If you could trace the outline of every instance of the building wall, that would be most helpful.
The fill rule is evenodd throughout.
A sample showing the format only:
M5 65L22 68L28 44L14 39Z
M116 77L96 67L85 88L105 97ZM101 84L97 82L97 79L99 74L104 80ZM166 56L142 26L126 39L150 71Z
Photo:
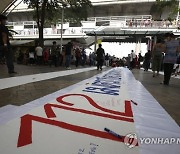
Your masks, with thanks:
M140 2L142 3L137 3L119 4L105 5L101 5L93 6L88 12L88 17L94 17L113 16L125 16L142 15L152 15L153 19L157 20L161 16L159 16L158 12L151 12L151 9L152 5L156 2ZM18 22L19 21L32 21L33 19L33 15L32 11L27 11L23 12L11 12L8 16L8 18L10 22L14 21ZM165 10L161 17L161 19L167 19L169 10Z
M151 7L153 3L151 2L148 2L144 3L136 3L124 4L112 5L108 5L94 6L91 8L88 14L89 14L89 17L107 16L120 16L137 15L150 15L150 13Z
M33 12L31 11L28 11L24 12L12 12L7 16L8 18L8 22L13 22L28 21L33 21Z

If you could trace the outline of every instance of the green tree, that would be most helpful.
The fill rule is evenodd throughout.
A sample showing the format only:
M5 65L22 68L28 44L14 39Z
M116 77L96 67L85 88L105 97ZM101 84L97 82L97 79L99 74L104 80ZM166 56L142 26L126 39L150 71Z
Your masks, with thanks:
M170 19L175 18L175 17L177 14L179 10L178 5L179 1L177 0L156 0L156 3L152 5L151 10L151 14L155 14L154 16L158 17L156 16L159 15L159 18L160 20L163 13L165 10L166 9L170 10L169 11L169 13L167 19Z
M24 0L24 1L28 6L30 8L34 9L34 19L36 20L38 29L39 31L39 42L42 47L44 45L43 32L43 31L45 24L50 24L53 22L55 23L61 19L61 15L62 9L68 10L69 14L67 12L68 18L66 15L66 19L74 19L79 20L85 18L87 18L87 10L90 5L91 7L91 2L88 0ZM85 12L81 14L78 12L81 12L78 10L82 10Z

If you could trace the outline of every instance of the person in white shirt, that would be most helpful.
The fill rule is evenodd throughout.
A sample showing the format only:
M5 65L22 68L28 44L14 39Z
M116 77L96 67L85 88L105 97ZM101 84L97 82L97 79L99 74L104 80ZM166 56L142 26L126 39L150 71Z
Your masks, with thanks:
M34 61L35 57L33 48L31 47L29 50L29 64L32 65L34 64Z
M43 56L43 48L39 45L35 48L37 59L37 64L40 65L42 64Z
M133 65L135 65L135 61L136 55L133 50L131 50L130 59L130 69L132 69L136 66Z

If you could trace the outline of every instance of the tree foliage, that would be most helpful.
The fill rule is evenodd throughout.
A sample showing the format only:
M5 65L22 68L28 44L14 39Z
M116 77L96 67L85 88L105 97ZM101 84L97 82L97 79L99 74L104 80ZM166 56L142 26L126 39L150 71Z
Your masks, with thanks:
M151 10L152 14L154 12L159 14L160 18L161 18L163 12L167 9L169 10L169 13L167 18L175 18L175 17L177 14L179 10L178 5L179 1L177 0L156 0L156 2L153 6L152 4Z
M52 23L56 23L59 21L61 21L61 16L62 10L63 8L65 13L64 16L65 21L75 21L77 22L83 19L86 19L87 17L87 13L88 9L91 5L91 2L88 0L24 0L24 1L28 6L30 8L34 9L34 19L36 20L39 31L39 40L41 45L43 46L43 29L46 24L50 25Z

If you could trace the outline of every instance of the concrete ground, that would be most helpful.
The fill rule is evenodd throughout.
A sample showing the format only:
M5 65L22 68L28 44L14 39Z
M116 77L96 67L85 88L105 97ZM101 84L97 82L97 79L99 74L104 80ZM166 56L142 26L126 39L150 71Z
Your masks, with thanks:
M179 126L180 124L180 111L179 113L180 105L180 79L176 79L172 77L171 78L169 87L162 84L160 84L163 80L163 75L155 76L157 77L152 77L152 72L146 72L142 70L136 69L135 69L132 71L136 79L140 81L144 86L151 94L160 104L171 116L178 124Z
M31 83L0 90L0 107L6 106L6 105L10 104L19 106L27 103L31 101L52 93L59 90L79 82L100 73L100 71L94 70L62 77L55 78L47 80ZM159 75L158 77L152 78L152 72L144 72L143 70L135 69L132 71L136 79L140 81L145 87L155 98L161 105L171 116L180 126L180 111L179 113L180 105L180 79L171 78L170 86L166 86L159 84L163 79L163 75ZM63 67L35 66L15 65L16 71L19 73L14 76L18 76L27 75L41 73L51 72L65 70ZM0 79L6 78L8 77L6 65L0 65ZM102 71L109 69L111 68L106 68Z

